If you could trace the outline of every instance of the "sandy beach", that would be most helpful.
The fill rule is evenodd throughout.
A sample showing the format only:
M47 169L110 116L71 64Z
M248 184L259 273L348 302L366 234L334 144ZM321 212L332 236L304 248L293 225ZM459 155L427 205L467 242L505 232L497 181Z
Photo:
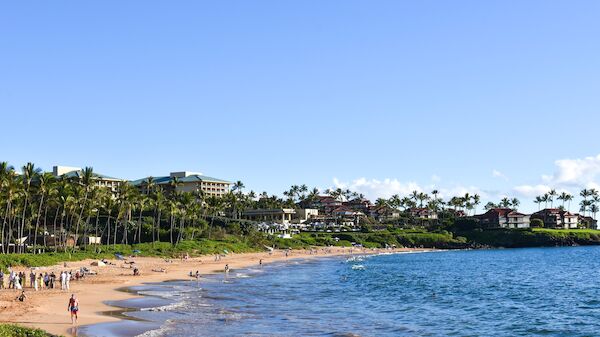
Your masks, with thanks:
M67 304L71 293L77 294L80 304L80 309L78 326L115 321L121 318L104 314L118 308L107 305L105 301L122 300L138 296L118 289L147 283L189 279L189 272L198 270L203 275L222 272L227 263L231 269L243 268L258 264L261 258L265 264L290 259L304 259L351 254L350 249L337 247L325 250L321 248L312 253L306 250L291 251L287 257L285 251L274 251L271 255L267 252L259 253L229 254L216 261L214 256L205 256L186 259L177 259L167 260L163 258L137 257L131 259L140 270L141 276L133 276L133 269L123 261L109 260L113 264L99 267L90 265L95 260L87 260L76 262L69 262L66 269L62 264L54 266L37 268L37 274L54 271L58 276L61 270L70 270L74 273L81 267L89 268L98 273L77 281L71 281L69 293L58 289L46 289L36 292L30 288L28 279L25 290L28 298L25 302L15 301L19 291L11 289L0 290L0 321L16 323L21 325L43 329L53 334L68 336L74 336L77 332L72 330ZM28 276L30 268L13 268L17 271L24 270ZM167 272L158 272L152 271L164 268ZM399 249L398 251L408 251L416 249ZM365 253L377 253L377 251L366 251ZM353 249L354 253L364 253Z

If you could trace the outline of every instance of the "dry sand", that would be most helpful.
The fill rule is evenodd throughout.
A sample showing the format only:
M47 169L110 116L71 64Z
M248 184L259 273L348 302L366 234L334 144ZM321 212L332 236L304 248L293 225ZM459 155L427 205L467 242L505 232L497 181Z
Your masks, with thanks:
M226 263L233 269L243 268L258 264L260 259L265 263L301 258L303 259L350 254L350 248L335 248L328 249L318 248L313 255L307 250L292 251L287 258L284 251L276 251L271 254L263 253L230 254L215 262L214 256L205 256L187 259L175 259L168 261L162 258L136 257L132 259L141 272L141 276L133 276L133 269L122 261L110 260L115 264L102 267L91 266L92 260L69 262L67 269L62 265L37 268L36 273L55 272L58 280L58 289L46 289L36 292L29 287L29 269L15 267L15 271L24 270L27 276L27 281L23 282L28 299L24 302L15 301L20 291L10 289L0 290L0 322L10 322L42 329L56 335L73 336L72 327L67 305L71 293L75 293L80 303L78 326L121 320L120 317L105 314L118 308L105 305L105 301L122 300L139 296L131 293L120 291L120 288L155 282L174 280L189 279L188 272L197 270L202 274L212 274L223 270ZM60 290L60 271L66 269L74 272L83 266L99 273L77 281L71 280L69 292ZM164 268L167 272L155 272L151 270ZM399 249L398 251L407 251L415 249ZM377 253L377 251L366 251L366 253ZM355 249L353 253L363 253Z

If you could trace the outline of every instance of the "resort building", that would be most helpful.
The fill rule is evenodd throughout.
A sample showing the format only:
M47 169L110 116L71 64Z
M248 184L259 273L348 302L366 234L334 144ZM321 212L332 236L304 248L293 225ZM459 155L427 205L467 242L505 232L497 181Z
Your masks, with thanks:
M476 215L475 218L482 224L484 228L530 228L530 216L516 211L509 208L495 208L489 210L485 213L480 215Z
M247 220L271 223L288 224L292 222L292 218L296 215L296 210L292 209L285 209L282 208L278 209L261 209L247 210L242 213L242 217Z
M180 192L195 192L202 191L207 197L212 196L221 197L229 191L231 182L224 180L211 177L205 176L200 173L185 171L179 172L171 172L169 176L152 177L153 183L162 187L165 191L170 192L175 188L175 191ZM139 188L143 193L147 193L147 186L150 177L147 177L130 182L135 186Z
M548 228L552 228L569 229L578 228L579 216L576 214L571 213L567 211L555 208L550 208L548 209L544 209L535 213L531 214L531 219L539 219L543 221L544 227Z
M126 180L107 176L94 172L93 174L94 178L94 182L97 187L109 188L113 194L118 193L118 187ZM59 166L55 166L54 165L52 175L58 178L71 179L79 179L83 170L78 167Z
M320 212L316 209L295 209L296 212L293 217L293 222L302 224L311 219L318 217L319 213Z

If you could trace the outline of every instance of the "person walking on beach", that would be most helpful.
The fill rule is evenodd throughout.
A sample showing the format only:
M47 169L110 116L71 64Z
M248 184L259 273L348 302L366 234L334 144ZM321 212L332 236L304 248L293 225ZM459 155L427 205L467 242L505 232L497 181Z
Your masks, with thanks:
M0 289L4 289L4 272L3 274L2 270L0 270Z
M61 281L61 290L66 290L66 272L64 271L62 271L60 275Z
M76 325L77 324L79 303L77 299L74 294L72 294L70 300L69 298L68 306L68 310L70 313L71 317L72 325Z
M36 275L35 274L32 269L32 271L31 271L29 276L30 278L30 288L34 288L35 284Z
M70 284L71 276L71 272L66 273L66 289L67 291L70 290Z
M10 270L9 278L9 282L8 287L9 289L13 289L14 287L14 283L15 275L14 271Z
M229 267L227 263L225 266L224 272L225 270L225 273L228 273L229 271Z
M52 289L54 289L54 284L56 277L55 273L54 272L53 270L50 275L50 284L49 288Z
M20 282L20 278L18 274L15 274L14 279L14 288L18 290L22 290L22 287Z

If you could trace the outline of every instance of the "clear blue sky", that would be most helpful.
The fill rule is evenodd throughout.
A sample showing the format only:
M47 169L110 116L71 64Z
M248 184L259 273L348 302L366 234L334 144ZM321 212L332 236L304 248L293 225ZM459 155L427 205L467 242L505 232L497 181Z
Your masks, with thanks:
M426 190L436 187L446 192L479 191L492 200L506 194L526 199L546 186L574 191L583 186L594 186L600 163L597 135L600 118L600 1L352 1L99 1L5 1L0 6L0 158L18 167L31 160L46 170L57 164L94 167L97 172L132 179L179 170L193 170L229 180L242 180L249 189L279 194L290 185L303 183L324 188L335 185L350 186L374 197L417 187ZM577 172L572 163L587 165L586 173ZM571 159L561 166L556 160Z

